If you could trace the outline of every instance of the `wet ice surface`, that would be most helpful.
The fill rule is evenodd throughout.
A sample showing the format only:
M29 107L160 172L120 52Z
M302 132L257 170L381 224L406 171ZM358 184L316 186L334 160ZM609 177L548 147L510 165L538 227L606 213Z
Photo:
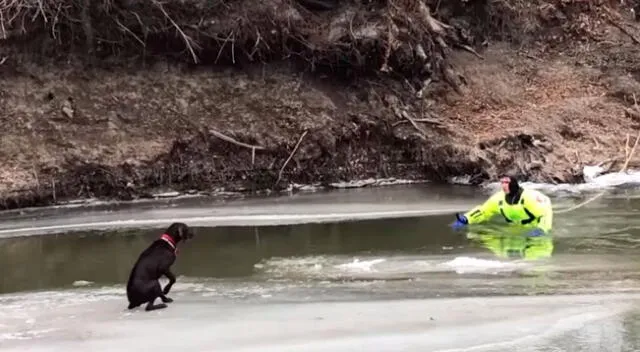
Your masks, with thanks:
M525 262L506 262L487 256L312 256L297 258L272 258L255 264L255 275L249 278L200 278L180 276L171 296L176 300L168 309L154 312L127 311L123 285L105 285L85 280L76 280L72 289L25 293L11 293L0 296L1 316L0 348L7 351L110 350L168 350L265 351L464 351L471 347L486 351L547 351L548 347L565 346L561 351L632 351L640 347L640 340L628 325L636 323L639 293L625 277L611 278L605 286L600 278L584 277L564 264L571 264L587 272L621 268L612 257L586 263L584 258L568 256L556 263L546 264L543 270L554 271L553 264L569 271L573 277L555 278L534 275L544 266Z
M165 226L175 221L182 221L194 226L257 226L372 219L423 216L463 211L475 201L480 201L486 195L480 194L473 197L473 191L465 187L456 189L431 187L427 191L417 186L398 186L369 189L354 189L315 193L303 193L285 197L252 198L227 202L196 198L123 204L100 204L90 208L56 207L45 209L23 210L21 214L14 211L4 213L0 212L0 237L19 236L94 229L147 228Z
M636 312L639 295L631 294L536 297L479 297L444 299L320 302L240 302L210 301L194 294L175 294L176 300L169 309L153 312L125 311L117 293L86 292L69 297L60 294L49 297L30 295L22 297L35 299L28 304L21 303L24 315L11 321L4 321L2 347L6 351L111 350L168 350L265 351L451 351L460 350L507 351L536 351L565 342L566 351L630 351L639 346L633 332L624 326L627 318Z
M165 351L180 349L192 351L634 351L640 348L638 309L640 267L636 249L640 243L639 192L618 189L581 210L555 219L552 256L535 260L499 256L503 238L484 244L448 230L453 210L463 210L485 199L487 193L473 194L462 188L428 191L413 186L390 189L353 190L328 194L222 203L197 200L130 206L102 206L95 209L49 209L40 217L30 211L17 218L5 216L0 226L0 267L4 268L0 283L0 350L15 351L120 350ZM131 264L141 249L157 236L162 226L173 219L190 219L200 226L220 226L201 228L197 239L182 249L175 268L179 278L170 296L177 300L167 309L155 312L127 311L124 285ZM285 223L318 222L386 217L397 219L289 226L272 226ZM70 230L79 232L60 236L22 236ZM559 208L580 201L560 197L553 198ZM244 221L271 227L236 227ZM119 232L82 231L121 228ZM125 229L141 225L148 230Z

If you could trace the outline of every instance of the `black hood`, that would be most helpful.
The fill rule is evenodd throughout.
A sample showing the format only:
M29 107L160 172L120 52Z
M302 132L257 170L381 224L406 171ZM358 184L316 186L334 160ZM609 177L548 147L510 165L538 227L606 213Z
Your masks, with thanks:
M516 178L512 176L508 176L509 182L509 192L506 196L506 200L508 204L513 204L517 203L520 199L522 193L522 189L518 182Z

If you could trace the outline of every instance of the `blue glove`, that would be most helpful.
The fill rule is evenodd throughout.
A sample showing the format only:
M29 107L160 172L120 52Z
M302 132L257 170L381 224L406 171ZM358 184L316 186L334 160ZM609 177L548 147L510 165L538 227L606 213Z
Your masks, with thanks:
M452 222L451 226L454 230L458 230L464 227L468 224L468 220L467 219L464 215L456 214L456 216L457 220L453 223Z
M527 233L528 238L529 237L537 237L545 235L545 233L543 230L539 228L536 228Z

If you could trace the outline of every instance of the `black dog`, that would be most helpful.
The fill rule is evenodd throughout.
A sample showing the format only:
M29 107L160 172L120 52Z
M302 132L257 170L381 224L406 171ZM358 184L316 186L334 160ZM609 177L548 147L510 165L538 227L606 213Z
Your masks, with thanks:
M147 302L146 311L165 308L168 306L165 304L174 301L166 296L169 292L172 286L176 281L175 275L169 270L175 261L178 242L193 238L194 235L190 228L184 223L172 223L160 238L156 240L145 250L141 253L130 274L127 286L127 295L129 303L128 309L133 309ZM162 290L158 279L163 275L169 279L169 283ZM153 304L157 297L161 299L163 303L159 304Z

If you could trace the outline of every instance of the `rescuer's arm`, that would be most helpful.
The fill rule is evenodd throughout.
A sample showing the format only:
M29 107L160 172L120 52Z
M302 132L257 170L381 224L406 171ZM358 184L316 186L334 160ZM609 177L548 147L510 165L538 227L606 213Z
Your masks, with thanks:
M463 215L467 220L468 224L475 224L484 222L489 220L499 212L499 201L503 199L503 192L497 192L494 194L482 204L470 210Z
M495 215L499 212L499 201L504 197L502 192L497 192L494 194L481 205L475 207L462 215L456 214L457 219L452 226L455 228L459 228L464 226L468 224L476 224L484 222L489 220Z
M525 192L526 196L524 198L524 207L531 212L539 221L536 228L542 230L546 235L550 232L552 228L553 215L552 204L548 197L538 192ZM534 235L542 235L542 233L535 233Z

